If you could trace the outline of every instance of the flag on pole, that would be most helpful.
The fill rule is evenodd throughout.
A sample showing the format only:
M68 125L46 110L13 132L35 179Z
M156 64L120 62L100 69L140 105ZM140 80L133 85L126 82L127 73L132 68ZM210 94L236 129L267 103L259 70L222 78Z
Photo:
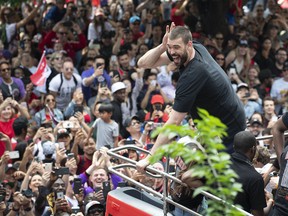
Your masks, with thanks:
M49 76L51 74L51 70L49 66L48 67L46 58L45 54L45 51L44 51L41 58L36 71L33 75L30 76L30 78L33 84L37 86L42 86L44 85L46 80Z

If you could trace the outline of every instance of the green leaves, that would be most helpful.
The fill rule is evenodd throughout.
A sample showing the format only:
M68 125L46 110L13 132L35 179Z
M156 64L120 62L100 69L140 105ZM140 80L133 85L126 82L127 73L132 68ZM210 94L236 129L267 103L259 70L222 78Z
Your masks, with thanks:
M150 162L154 163L162 159L163 156L168 156L172 158L180 155L187 165L190 161L196 163L191 167L192 177L205 178L205 182L204 186L195 189L193 195L194 196L198 195L203 190L209 192L225 201L222 202L216 201L212 199L208 199L208 208L205 215L221 216L226 215L243 215L243 214L231 206L235 197L240 190L241 192L241 185L235 181L237 177L236 173L230 169L230 155L222 151L225 147L220 140L227 135L226 130L227 127L217 118L210 115L206 110L198 109L199 116L201 117L201 120L194 120L197 125L197 131L193 131L189 127L172 125L157 129L152 135L155 136L160 133L162 133L170 137L177 135L181 137L187 136L191 138L189 142L190 147L184 145L188 143L178 143L174 141L169 144L161 146L152 157Z

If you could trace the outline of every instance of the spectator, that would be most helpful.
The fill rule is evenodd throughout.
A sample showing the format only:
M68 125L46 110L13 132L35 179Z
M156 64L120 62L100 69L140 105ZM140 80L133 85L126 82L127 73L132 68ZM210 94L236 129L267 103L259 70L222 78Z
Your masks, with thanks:
M10 97L19 102L21 102L25 100L26 93L23 82L19 79L14 77L11 77L11 66L9 63L9 62L1 61L3 62L0 62L0 71L1 76L0 81L0 87L2 94L4 98L5 99L9 97Z
M111 86L111 90L113 97L112 103L113 107L113 114L111 118L119 125L120 134L123 135L124 135L124 129L122 123L123 123L123 119L121 105L125 100L126 88L125 84L122 82L116 82Z
M76 89L81 87L81 77L77 74L73 74L73 72L74 68L73 63L70 59L66 59L63 64L62 73L57 75L53 78L49 84L49 90L52 95L56 98L56 107L62 111L67 107L72 98L73 94L73 93Z
M281 78L273 82L271 90L271 96L274 100L276 105L275 109L277 114L285 113L287 110L288 91L288 62L286 61L283 67L283 78Z
M261 105L258 103L254 101L248 99L251 97L250 90L247 84L245 83L239 83L237 87L237 95L243 104L245 112L246 118L249 119L251 119L250 118L254 112L260 112L261 114Z
M80 25L75 24L75 23L68 27L66 23L62 22L58 22L53 28L52 31L48 32L43 39L38 45L39 49L43 51L46 48L53 48L55 43L58 42L62 45L64 50L66 51L68 56L75 61L76 59L76 52L84 48L86 44L86 37L82 32L79 26ZM69 37L71 37L71 33L73 33L74 31L76 35L77 35L76 40L68 40Z
M284 64L287 59L287 52L285 48L279 48L275 53L275 60L274 64L270 65L269 64L269 69L270 69L273 75L273 77L282 77L283 75L283 69L285 65Z
M45 104L43 109L36 113L34 118L36 122L38 127L45 123L49 123L51 124L53 128L61 121L65 119L64 118L63 114L60 110L56 108L56 103L55 96L52 94L46 94L44 97L44 104Z
M100 118L95 120L95 121L92 126L88 135L88 138L91 137L92 132L97 126L97 135L96 148L98 151L101 147L105 146L109 146L110 148L117 147L119 132L119 127L117 123L113 120L111 119L113 112L113 106L111 103L107 104L102 104L100 105L99 110Z
M49 21L47 20L51 20L55 23L59 22L63 18L66 13L65 4L65 0L56 0L56 4L52 6L46 15L44 19L45 22Z
M82 76L82 83L83 95L84 93L86 103L88 103L89 99L92 97L96 97L99 85L101 86L102 84L107 85L109 89L111 85L110 77L107 73L105 69L105 61L104 57L100 56L96 56L96 58L93 67L90 68L82 73L81 78Z
M251 133L247 131L243 131L236 134L234 138L234 147L235 153L232 154L232 163L231 167L237 174L239 176L237 181L242 184L243 192L238 193L236 197L234 202L241 205L245 211L250 212L254 215L265 215L263 210L266 206L265 196L264 191L264 184L263 180L261 176L254 168L251 163L255 155L256 151L256 139Z
M151 108L150 112L147 113L145 117L145 121L152 121L158 123L165 123L168 119L169 118L168 114L164 112L164 100L162 96L158 94L154 95L153 95L150 102L152 107Z

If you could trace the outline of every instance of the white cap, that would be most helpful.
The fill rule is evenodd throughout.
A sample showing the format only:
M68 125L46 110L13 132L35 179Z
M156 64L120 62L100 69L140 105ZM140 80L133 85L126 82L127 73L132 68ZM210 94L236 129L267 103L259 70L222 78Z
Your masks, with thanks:
M101 205L100 202L93 200L95 201L91 201L86 205L85 210L85 215L89 214L88 213L89 208L95 205Z
M125 89L126 89L126 87L124 83L122 82L117 82L115 83L111 86L111 88L112 94L118 91L118 90Z

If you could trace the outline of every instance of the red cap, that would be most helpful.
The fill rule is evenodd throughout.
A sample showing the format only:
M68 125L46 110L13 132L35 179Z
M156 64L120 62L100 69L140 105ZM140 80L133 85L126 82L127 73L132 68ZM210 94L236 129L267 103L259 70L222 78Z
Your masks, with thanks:
M153 95L151 99L151 104L159 103L164 104L164 100L162 96L158 94L157 95Z

